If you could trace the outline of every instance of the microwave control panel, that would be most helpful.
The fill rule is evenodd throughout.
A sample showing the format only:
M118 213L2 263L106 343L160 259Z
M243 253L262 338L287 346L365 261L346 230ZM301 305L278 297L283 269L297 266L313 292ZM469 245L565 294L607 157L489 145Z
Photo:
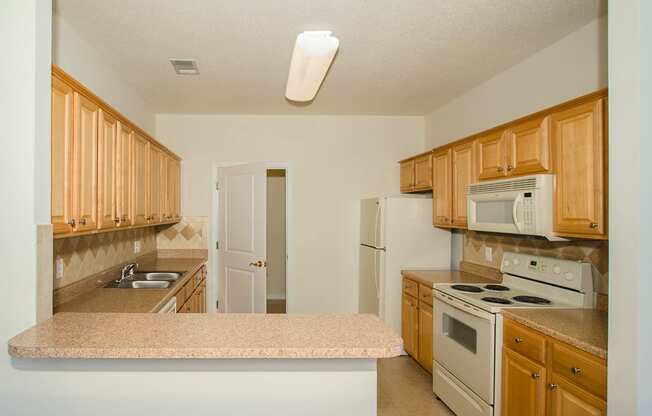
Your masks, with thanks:
M524 192L522 198L523 232L536 233L536 219L535 200L533 192Z

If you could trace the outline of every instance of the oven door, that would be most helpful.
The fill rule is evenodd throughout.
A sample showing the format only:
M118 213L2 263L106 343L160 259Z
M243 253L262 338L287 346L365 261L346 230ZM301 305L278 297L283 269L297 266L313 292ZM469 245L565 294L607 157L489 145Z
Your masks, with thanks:
M476 194L469 195L467 200L468 228L472 230L518 234L524 233L524 213L523 209L524 197L524 193L517 191Z
M434 353L436 361L462 383L489 405L494 405L495 338L495 315L481 310L443 293L435 291L434 300Z

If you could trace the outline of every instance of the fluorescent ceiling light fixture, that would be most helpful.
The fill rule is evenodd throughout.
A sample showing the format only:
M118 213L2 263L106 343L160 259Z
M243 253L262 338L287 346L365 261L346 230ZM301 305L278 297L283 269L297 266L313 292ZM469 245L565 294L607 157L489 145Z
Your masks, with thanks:
M291 61L285 96L292 101L302 102L311 101L316 95L322 83L336 53L339 46L339 40L331 35L331 31L307 31L299 34L295 43Z

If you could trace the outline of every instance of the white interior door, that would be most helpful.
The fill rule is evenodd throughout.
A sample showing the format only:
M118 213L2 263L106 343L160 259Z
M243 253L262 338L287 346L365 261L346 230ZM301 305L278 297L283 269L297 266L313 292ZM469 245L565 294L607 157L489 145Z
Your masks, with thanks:
M266 166L263 162L222 168L218 172L219 193L218 274L221 301L224 305L224 313L266 313Z

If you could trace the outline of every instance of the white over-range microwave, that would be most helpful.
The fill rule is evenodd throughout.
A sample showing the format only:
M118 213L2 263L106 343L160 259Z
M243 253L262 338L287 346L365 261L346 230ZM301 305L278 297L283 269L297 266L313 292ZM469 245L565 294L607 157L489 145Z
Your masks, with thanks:
M550 240L564 240L555 236L553 232L553 204L554 174L540 174L509 179L482 182L470 185L468 193L468 228L472 230L516 234L539 236L545 237Z

